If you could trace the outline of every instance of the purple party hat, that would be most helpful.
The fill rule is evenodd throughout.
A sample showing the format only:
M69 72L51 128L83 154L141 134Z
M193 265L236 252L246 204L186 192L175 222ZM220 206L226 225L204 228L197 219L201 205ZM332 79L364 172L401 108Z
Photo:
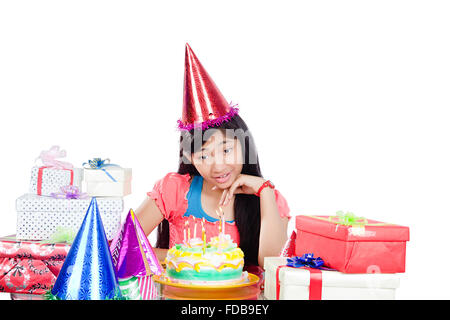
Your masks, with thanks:
M117 278L125 278L133 276L140 277L155 275L161 275L163 270L152 247L149 242L139 222L136 218L132 209L131 208L120 231L111 243L110 248L114 265L117 273Z

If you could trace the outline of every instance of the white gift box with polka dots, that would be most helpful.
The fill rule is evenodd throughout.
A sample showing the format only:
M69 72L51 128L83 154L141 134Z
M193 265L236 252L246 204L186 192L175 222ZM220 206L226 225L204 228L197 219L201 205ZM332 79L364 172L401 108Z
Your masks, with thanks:
M33 194L25 194L16 200L17 221L16 228L16 238L24 240L42 240L50 238L59 226L67 228L71 228L74 232L78 232L91 201L91 198L83 199L57 199L45 196L40 196ZM121 225L121 216L123 209L123 199L119 197L97 197L97 201L100 214L105 231L108 240L112 240L118 231Z
M40 195L44 195L49 196L53 193L59 193L61 187L66 186L71 184L71 175L73 172L73 180L72 185L77 186L81 190L82 186L83 170L82 168L73 168L72 171L68 170L64 170L49 168L42 168L42 176L39 180L39 169L41 168L36 166L32 168L31 173L29 192L35 194L39 194L40 189Z

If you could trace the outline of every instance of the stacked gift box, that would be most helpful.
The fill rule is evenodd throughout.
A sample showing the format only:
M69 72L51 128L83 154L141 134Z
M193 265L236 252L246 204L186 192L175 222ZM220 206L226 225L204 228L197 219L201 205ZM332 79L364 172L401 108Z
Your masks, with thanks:
M300 300L304 299L317 300L324 299L347 300L375 299L389 300L395 298L395 290L400 286L400 274L405 272L405 265L406 243L409 239L409 227L357 217L351 213L338 212L335 216L308 216L302 215L296 216L296 228L279 257L267 257L264 262L265 276L265 298L270 299Z
M85 163L82 168L75 168L71 163L57 160L66 156L65 151L56 146L42 152L38 159L43 163L32 168L29 192L19 197L16 201L16 208L17 220L15 236L0 238L0 291L18 294L43 294L53 285L70 247L70 243L80 227L90 204L92 197L96 197L103 225L107 239L111 241L120 229L123 209L123 197L131 193L131 169L112 164L107 160L96 158Z
M42 295L53 285L62 266L64 260L70 248L70 244L66 243L47 243L34 240L19 240L14 236L0 237L0 292L9 292L13 294L23 294Z

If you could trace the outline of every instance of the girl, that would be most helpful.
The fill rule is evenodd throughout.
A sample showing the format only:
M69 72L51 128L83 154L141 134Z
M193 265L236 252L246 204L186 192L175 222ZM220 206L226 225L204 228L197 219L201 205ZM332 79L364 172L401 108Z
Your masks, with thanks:
M219 220L216 213L223 212L225 220L225 230L244 252L246 266L256 265L263 266L264 256L278 256L287 238L287 226L289 217L289 209L286 201L270 181L263 178L260 169L254 141L245 123L238 114L238 109L228 104L187 43L186 46L183 117L178 123L181 130L180 143L180 161L177 173L170 173L155 184L154 188L136 211L137 216L145 233L150 234L158 225L158 236L155 250L160 260L164 260L168 248L183 241L185 226L191 231L200 229L201 219L206 221L205 225L207 241L218 234Z

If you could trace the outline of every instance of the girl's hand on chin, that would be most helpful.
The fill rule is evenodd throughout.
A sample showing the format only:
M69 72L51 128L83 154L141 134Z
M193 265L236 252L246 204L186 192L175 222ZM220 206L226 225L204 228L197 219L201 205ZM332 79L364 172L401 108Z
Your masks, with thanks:
M243 174L240 174L228 189L225 189L219 202L219 206L225 206L229 204L234 194L255 194L259 189L265 181L262 177L255 176Z

